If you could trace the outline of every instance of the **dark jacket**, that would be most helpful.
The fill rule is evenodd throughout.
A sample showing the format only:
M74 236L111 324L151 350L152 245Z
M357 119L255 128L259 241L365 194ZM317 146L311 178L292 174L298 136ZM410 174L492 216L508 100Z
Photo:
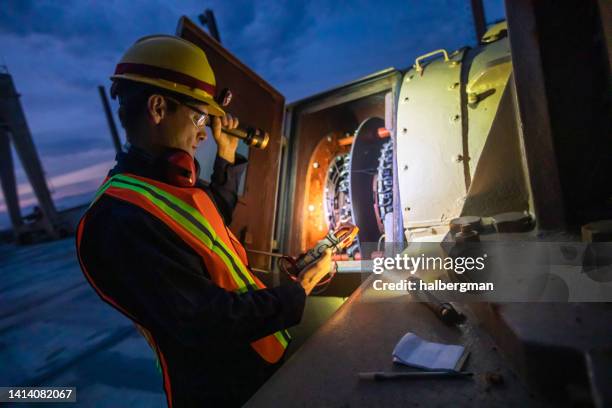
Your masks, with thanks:
M142 326L151 332L167 362L170 381L170 392L174 407L230 406L242 405L278 367L279 363L272 365L264 361L250 346L250 342L296 324L301 320L306 294L298 283L291 282L277 287L240 294L229 292L215 285L199 256L162 222L137 206L109 196L102 196L88 212L81 242L81 259L96 287L132 316ZM234 166L217 156L210 185L197 183L213 198L227 225L231 220L231 215L237 200L237 189L240 176L246 166L246 160L239 156ZM163 181L158 165L133 149L128 153L119 154L117 166L109 173L126 172Z

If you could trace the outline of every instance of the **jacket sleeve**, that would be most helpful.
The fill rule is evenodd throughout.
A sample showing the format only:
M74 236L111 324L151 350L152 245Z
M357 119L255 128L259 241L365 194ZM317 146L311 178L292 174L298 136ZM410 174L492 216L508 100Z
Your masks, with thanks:
M232 219L232 215L238 199L238 193L241 177L246 169L247 165L247 159L237 153L234 165L217 155L213 167L213 172L211 176L211 182L208 187L210 194L223 218L226 225L231 224Z
M250 342L299 323L301 319L306 295L300 284L294 282L279 286L240 294L228 291L216 285L208 278L201 258L164 224L141 209L130 204L120 203L88 215L81 243L81 259L96 287L128 313L131 318L155 334L162 333L187 346L201 346L209 342Z

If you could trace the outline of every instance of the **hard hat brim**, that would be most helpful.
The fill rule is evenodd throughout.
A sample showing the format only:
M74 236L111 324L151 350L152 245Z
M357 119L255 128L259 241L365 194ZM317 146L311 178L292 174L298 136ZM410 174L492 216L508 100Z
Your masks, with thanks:
M208 113L213 116L224 116L225 112L214 99L213 96L197 88L191 88L178 83L156 78L150 78L134 74L119 74L111 76L111 80L121 79L144 83L163 89L171 91L175 93L181 94L207 105Z

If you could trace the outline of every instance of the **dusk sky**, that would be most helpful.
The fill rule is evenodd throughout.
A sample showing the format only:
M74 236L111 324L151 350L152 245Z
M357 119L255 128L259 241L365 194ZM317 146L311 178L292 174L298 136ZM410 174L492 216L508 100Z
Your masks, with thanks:
M180 16L185 15L194 20L207 7L214 11L223 45L277 89L291 102L334 87L391 66L400 69L408 68L417 56L438 48L455 49L476 44L469 0L387 1L177 1L148 0L114 1L42 1L10 0L1 2L0 21L0 65L5 65L13 77L57 207L62 208L86 202L113 163L114 151L97 90L98 85L109 85L109 77L122 53L139 37L156 33L173 34ZM18 166L17 175L22 206L30 207L36 203L22 170ZM486 16L489 23L503 18L503 0L484 0ZM5 204L0 194L0 229L8 227Z

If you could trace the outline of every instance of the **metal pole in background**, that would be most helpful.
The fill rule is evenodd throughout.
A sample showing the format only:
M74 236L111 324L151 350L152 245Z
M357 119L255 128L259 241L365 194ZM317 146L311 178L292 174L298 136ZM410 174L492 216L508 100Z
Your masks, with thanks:
M53 238L59 237L55 226L59 218L50 193L41 163L34 144L31 135L20 101L20 97L15 88L11 75L7 73L0 73L0 108L6 127L11 134L14 147L20 159L23 168L33 189L43 216L40 222L43 229Z
M482 0L471 0L471 6L474 23L474 26L476 38L476 43L479 44L486 30L486 22L484 9L483 5Z
M98 88L100 96L106 116L109 127L111 134L112 140L115 147L116 152L118 153L122 151L121 144L116 125L111 111L110 106L105 90L104 86L100 85Z
M0 180L4 196L4 200L6 204L15 235L17 235L20 228L23 223L19 203L11 149L10 144L9 136L4 124L0 124Z
M199 14L198 18L200 22L203 26L208 26L210 34L214 39L221 43L221 41L213 11L209 9L206 9L203 14Z

